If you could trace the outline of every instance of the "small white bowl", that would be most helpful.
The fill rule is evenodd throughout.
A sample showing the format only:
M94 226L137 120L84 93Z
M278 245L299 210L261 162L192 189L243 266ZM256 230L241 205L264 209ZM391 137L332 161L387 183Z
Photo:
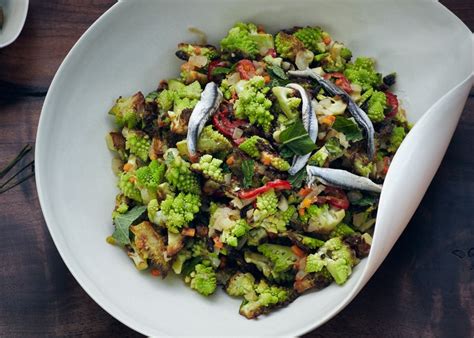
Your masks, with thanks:
M3 10L4 20L2 29L0 29L0 48L6 47L17 39L24 25L27 15L28 10L29 0L0 0L0 6Z

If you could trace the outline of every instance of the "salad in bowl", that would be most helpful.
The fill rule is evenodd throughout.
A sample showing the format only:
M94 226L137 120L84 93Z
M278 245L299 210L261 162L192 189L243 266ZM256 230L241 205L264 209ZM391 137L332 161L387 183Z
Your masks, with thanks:
M364 56L353 56L349 46L335 40L323 28L312 26L286 28L272 35L253 23L236 23L218 45L179 43L175 56L183 61L174 78L162 80L154 91L119 97L109 112L117 127L107 135L107 144L115 155L112 162L119 189L112 214L114 231L107 241L122 248L139 271L146 270L155 276L178 275L191 289L209 298L221 286L229 296L242 298L239 314L252 319L286 305L307 292L324 288L333 283L341 285L347 281L356 265L369 254L380 192L393 157L410 128L397 97L389 88L395 84L396 74L379 74L374 58Z

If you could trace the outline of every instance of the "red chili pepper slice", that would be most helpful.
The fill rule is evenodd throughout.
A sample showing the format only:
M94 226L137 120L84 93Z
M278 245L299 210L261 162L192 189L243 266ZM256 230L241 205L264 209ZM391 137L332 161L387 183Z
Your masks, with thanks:
M224 61L218 60L213 60L215 61L211 61L208 66L208 71L207 76L209 81L212 81L213 76L212 74L214 69L218 67L226 67L227 65L228 64Z
M252 61L245 59L238 61L236 68L240 75L240 79L248 80L255 75L256 70L254 65L253 65Z
M318 196L318 201L317 199L318 204L327 203L334 207L342 209L348 209L350 205L349 201L344 191L341 189L333 187L328 186L325 188L325 192L329 195L323 196Z
M335 84L349 94L353 91L352 90L351 85L349 81L342 73L338 72L333 72L335 73L328 73L324 75L324 78L328 79L335 78Z
M231 121L228 117L230 113L226 108L213 116L213 123L217 130L234 141L234 143L239 144L243 142L246 138L241 137L237 139L233 139L234 134L235 128L248 126L248 122L244 120L237 119Z
M387 103L392 109L386 116L387 119L396 115L398 111L399 103L398 99L396 95L390 92L386 91L385 94L387 99Z
M266 192L272 189L279 190L287 190L291 189L291 185L289 181L278 179L267 183L263 186L255 189L244 191L242 191L238 193L238 197L242 199L251 199L256 197L261 194Z

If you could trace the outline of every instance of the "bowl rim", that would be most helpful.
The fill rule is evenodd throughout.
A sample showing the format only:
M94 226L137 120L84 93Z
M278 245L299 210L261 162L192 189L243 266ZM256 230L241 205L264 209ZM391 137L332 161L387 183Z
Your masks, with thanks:
M39 201L46 225L56 247L63 261L77 282L99 306L113 317L130 328L140 333L148 335L154 335L158 334L166 336L170 336L174 334L165 332L160 328L152 328L125 314L119 306L112 302L95 286L94 282L79 265L76 258L70 252L50 212L51 208L47 199L47 186L43 186L41 177L44 173L42 162L42 149L46 131L45 112L49 110L53 100L52 95L61 77L62 71L68 66L72 56L85 42L91 32L107 18L113 15L120 5L127 2L119 0L108 9L84 32L65 57L57 71L52 81L44 101L39 120L36 138L35 165L35 178ZM347 306L361 290L367 277L368 264L365 264L358 281L353 288L342 301L323 316L292 332L291 335L300 336L322 325L335 316ZM446 96L461 86L467 81L474 80L474 73L450 90L430 107L428 111ZM437 1L433 1L450 15L455 16L451 11ZM456 17L467 29L467 27L460 19ZM370 254L367 261L371 258Z

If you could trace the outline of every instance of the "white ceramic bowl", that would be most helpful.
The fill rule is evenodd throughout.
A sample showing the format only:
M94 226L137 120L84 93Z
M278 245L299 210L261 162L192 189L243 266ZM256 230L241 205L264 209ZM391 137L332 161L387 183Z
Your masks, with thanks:
M361 289L379 266L410 219L439 165L455 127L472 83L473 62L471 33L457 18L440 5L431 1L356 1L345 0L292 2L287 0L233 1L208 0L194 1L135 1L123 1L114 6L89 29L71 51L56 74L45 101L39 125L36 149L36 178L42 210L55 244L73 275L94 300L112 315L130 327L146 335L254 335L299 335L320 325L340 311ZM207 32L211 43L217 42L235 21L251 21L263 24L271 31L295 25L322 25L337 39L346 42L356 55L371 55L379 59L379 69L385 73L395 70L399 73L398 92L408 110L409 120L418 122L401 147L392 164L382 193L372 251L355 270L349 281L342 287L333 285L320 292L314 292L299 298L288 307L257 320L249 321L238 315L239 300L233 299L220 292L213 297L205 298L190 290L175 278L161 280L136 271L126 255L117 248L106 244L105 239L112 231L110 215L117 190L110 166L111 155L105 146L104 135L114 126L107 112L116 97L140 90L147 92L155 89L160 79L176 76L180 62L173 56L177 42L193 39L186 29L192 25Z
M3 27L0 31L0 48L5 47L15 41L19 35L24 25L26 18L28 10L29 0L0 0L0 5L3 9L4 15L4 20Z

